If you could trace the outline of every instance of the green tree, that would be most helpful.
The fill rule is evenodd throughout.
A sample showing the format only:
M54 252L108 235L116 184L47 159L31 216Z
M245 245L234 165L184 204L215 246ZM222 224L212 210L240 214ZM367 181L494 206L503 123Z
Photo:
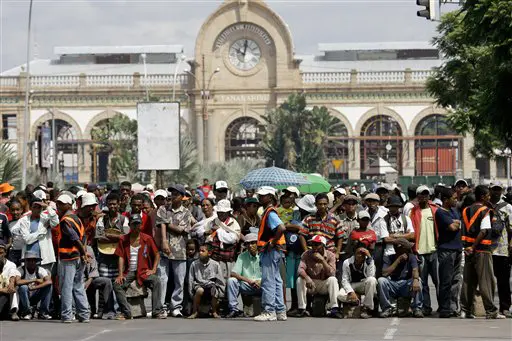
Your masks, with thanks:
M199 164L197 148L192 138L188 135L183 135L180 140L180 170L166 171L163 174L163 185L174 183L187 184L193 187L198 177L200 168Z
M292 94L285 103L263 117L267 123L267 132L263 140L263 148L267 166L275 166L300 172L307 173L322 172L326 161L325 149L327 142L327 138L337 127L340 123L329 113L325 106L307 109L306 97L302 94Z
M433 95L440 106L450 109L452 113L449 117L452 126L459 132L473 134L475 138L474 154L492 155L492 148L512 147L512 122L511 118L512 101L512 0L466 0L460 9L446 14L438 27L438 36L434 39L434 43L447 61L435 73L427 83L427 89Z
M233 159L228 161L208 164L203 166L196 179L196 183L202 183L203 178L208 178L212 184L214 181L223 180L227 182L230 188L230 190L236 193L242 189L240 182L251 170L257 169L263 167L263 161L251 159Z
M22 167L21 162L16 153L11 145L4 142L0 143L0 183L6 183L4 182L13 183L18 183L21 178L21 171Z
M118 181L122 179L135 179L137 174L138 167L137 154L137 121L133 120L122 114L117 114L107 120L103 121L92 130L91 134L96 151L105 150L110 153L109 164L109 181Z

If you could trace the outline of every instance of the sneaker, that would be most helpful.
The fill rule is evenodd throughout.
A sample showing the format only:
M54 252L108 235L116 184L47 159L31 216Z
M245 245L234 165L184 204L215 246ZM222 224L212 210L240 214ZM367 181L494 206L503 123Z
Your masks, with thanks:
M233 310L229 312L227 316L226 314L226 318L230 319L235 318L241 315L241 312L237 310Z
M368 319L372 317L373 316L369 313L369 309L365 307L363 307L360 314L360 318L363 319Z
M116 318L115 313L111 312L105 314L103 314L102 319L105 320L112 320Z
M22 318L20 319L25 320L30 320L32 319L32 315L30 314L29 314L22 316Z
M310 315L308 311L304 309L298 309L295 311L290 311L292 312L288 313L288 316L293 317L300 318L305 317L309 317Z
M164 310L163 310L158 314L154 315L153 318L158 319L167 319L168 315L166 311Z
M172 316L178 318L184 317L183 316L183 315L179 309L176 309L172 311Z
M90 319L79 319L79 322L82 323L90 323Z
M416 318L424 318L424 313L423 311L419 309L415 309L413 312L413 316Z
M343 319L344 316L338 308L332 308L329 314L328 313L328 317L333 318L339 319Z
M506 316L498 312L494 312L496 313L486 314L486 319L506 319Z
M48 314L39 314L38 317L38 319L43 320L51 320L52 318L52 316Z
M14 321L19 321L20 319L16 312L12 312L14 313L11 313L11 320Z
M267 321L276 321L277 319L276 313L274 312L264 312L259 315L255 317L254 316L254 321L264 322Z
M392 309L391 307L387 309L380 314L380 317L384 318L388 318L388 317L392 316L393 312L393 307Z
M502 315L503 315L507 318L512 318L512 313L510 311L506 310L504 310L503 312L502 310Z
M278 312L276 315L278 321L286 321L287 319L287 315L286 311L282 311L284 312Z
M475 315L471 313L468 313L464 311L461 311L460 318L463 319L475 319Z

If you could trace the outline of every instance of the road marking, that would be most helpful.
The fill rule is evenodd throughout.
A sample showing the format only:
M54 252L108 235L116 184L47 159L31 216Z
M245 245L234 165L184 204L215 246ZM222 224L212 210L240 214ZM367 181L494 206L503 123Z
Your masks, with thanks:
M384 340L393 340L395 334L397 330L396 328L388 328L385 333L384 338Z
M89 336L85 338L76 341L88 341L93 339L100 335L108 333L112 331L113 330L106 329L94 334Z
M399 326L400 322L400 319L398 317L394 317L391 322L390 325L393 326Z

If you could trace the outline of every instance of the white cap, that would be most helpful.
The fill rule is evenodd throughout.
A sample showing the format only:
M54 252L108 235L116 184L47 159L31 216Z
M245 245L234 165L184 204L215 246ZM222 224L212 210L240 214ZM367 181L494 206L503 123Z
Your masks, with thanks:
M363 210L358 213L358 219L363 219L368 218L366 219L371 219L369 212L365 210Z
M159 196L161 196L165 198L169 197L168 196L168 194L166 190L162 189L158 189L158 190L154 192L154 196L155 198Z
M37 190L33 192L33 196L38 199L42 200L46 200L47 198L46 193L42 190Z
M228 185L226 181L224 181L220 180L215 183L215 187L214 185L215 190L222 189L228 189Z
M93 205L97 205L97 202L96 197L94 193L87 193L82 196L82 203L81 207L83 207Z
M267 186L263 186L259 188L256 193L258 195L276 195L276 191L273 187Z
M464 179L457 179L455 183L455 187L459 182L461 182L467 187L469 186L467 181Z
M80 198L81 197L88 192L84 190L81 190L77 192L76 197L76 198Z
M58 197L57 201L62 203L72 205L73 203L73 199L70 195L66 194L62 194Z
M223 199L218 202L216 206L216 211L218 212L222 212L226 213L228 212L232 212L231 204L229 200Z
M298 188L294 186L290 186L283 190L284 191L285 191L296 194L297 198L298 197L300 196L300 192Z
M313 213L312 214L317 212L317 209L315 203L315 198L312 194L308 194L301 198L302 199L297 199L296 202L297 207L306 211L309 213Z
M342 195L346 195L347 194L345 189L342 187L340 187L335 190L335 191Z
M416 194L420 194L424 192L429 192L429 196L430 195L430 191L429 187L425 186L426 185L422 185L418 187L416 191Z
M154 189L154 188L152 184L148 184L146 187L146 190L149 191L153 191Z

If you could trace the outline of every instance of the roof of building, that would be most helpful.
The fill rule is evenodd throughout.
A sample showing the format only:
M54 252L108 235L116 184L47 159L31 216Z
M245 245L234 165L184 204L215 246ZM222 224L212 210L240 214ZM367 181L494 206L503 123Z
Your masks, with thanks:
M54 54L59 56L64 55L72 55L95 54L101 55L104 54L136 54L147 53L145 54L154 53L172 53L176 54L183 53L184 49L182 45L145 45L141 46L83 46L61 47L54 47Z
M322 43L318 44L318 50L321 52L346 51L367 51L374 50L372 51L393 50L434 50L436 49L433 45L428 42L408 42L404 41L402 42L377 42L367 43L369 42L361 43Z

